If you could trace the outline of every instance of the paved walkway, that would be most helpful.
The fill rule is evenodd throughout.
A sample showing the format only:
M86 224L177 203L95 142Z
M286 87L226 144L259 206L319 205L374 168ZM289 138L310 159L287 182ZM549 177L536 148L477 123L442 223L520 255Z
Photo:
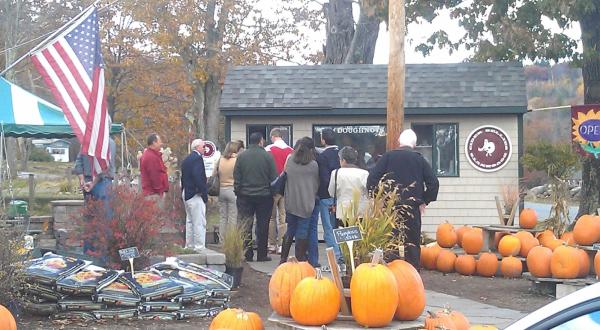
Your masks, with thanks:
M502 328L506 327L513 322L523 317L528 314L514 310L498 307L459 297L436 292L428 290L426 290L426 297L427 305L425 310L438 310L448 306L455 310L462 312L470 320L471 324L487 324ZM271 275L279 263L279 255L271 255L274 261L268 262L253 262L248 264L255 270ZM320 242L320 256L319 260L321 264L326 264L325 244ZM294 248L292 247L292 254Z

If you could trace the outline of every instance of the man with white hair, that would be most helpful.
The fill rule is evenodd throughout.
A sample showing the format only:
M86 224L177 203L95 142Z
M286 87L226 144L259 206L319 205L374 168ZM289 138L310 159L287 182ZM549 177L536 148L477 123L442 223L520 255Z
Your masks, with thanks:
M208 200L207 185L207 181L203 157L204 148L205 142L201 139L194 139L191 144L192 152L183 161L181 167L181 175L182 197L184 201L186 213L186 238L185 247L198 251L205 248L206 224L206 204Z
M417 140L414 130L408 129L402 132L399 139L400 148L385 153L370 172L367 182L367 186L371 190L375 188L383 177L393 180L398 187L399 199L398 206L407 207L411 215L405 224L407 228L404 246L405 260L410 263L418 270L420 269L420 251L421 217L429 203L436 200L439 187L439 182L434 173L431 166L422 155L414 150ZM400 257L396 254L392 254L387 257L392 260Z

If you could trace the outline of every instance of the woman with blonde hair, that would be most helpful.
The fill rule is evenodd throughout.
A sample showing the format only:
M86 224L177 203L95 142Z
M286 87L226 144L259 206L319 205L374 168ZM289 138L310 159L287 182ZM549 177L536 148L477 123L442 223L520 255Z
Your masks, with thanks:
M220 240L222 241L228 226L233 225L237 225L237 217L236 196L233 189L234 181L233 172L238 154L243 151L244 147L243 141L238 140L227 143L223 153L217 163L214 171L218 171L212 175L218 174L220 186L218 201L220 214L219 231Z

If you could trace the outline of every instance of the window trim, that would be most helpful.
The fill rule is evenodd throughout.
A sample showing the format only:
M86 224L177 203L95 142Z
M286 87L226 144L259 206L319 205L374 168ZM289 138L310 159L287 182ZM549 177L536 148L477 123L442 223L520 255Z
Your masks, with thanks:
M431 122L411 122L411 129L414 130L414 126L425 125L429 125L433 126L431 141L432 141L432 164L430 164L435 173L436 177L445 178L456 178L460 177L460 159L459 142L460 136L459 132L460 127L458 122ZM456 137L455 141L456 159L456 175L441 175L437 174L437 153L435 134L437 125L456 125Z
M266 126L267 130L266 135L269 135L270 130L274 127L289 126L290 137L289 146L293 146L294 142L293 137L293 133L294 129L293 124L267 124L269 123L261 124L254 124L246 123L245 127L246 143L249 141L249 127L252 126ZM269 144L271 144L270 137L268 136L264 136L265 142L265 146Z

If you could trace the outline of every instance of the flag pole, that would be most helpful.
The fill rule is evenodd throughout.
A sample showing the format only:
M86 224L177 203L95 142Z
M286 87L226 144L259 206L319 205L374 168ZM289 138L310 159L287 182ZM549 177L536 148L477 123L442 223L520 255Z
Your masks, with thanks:
M80 18L83 14L87 12L90 8L95 7L100 0L95 0L93 3L58 29L53 33L29 51L14 62L8 66L0 73L0 77L3 77L5 74L19 63L32 54L59 34L64 31L64 29Z

